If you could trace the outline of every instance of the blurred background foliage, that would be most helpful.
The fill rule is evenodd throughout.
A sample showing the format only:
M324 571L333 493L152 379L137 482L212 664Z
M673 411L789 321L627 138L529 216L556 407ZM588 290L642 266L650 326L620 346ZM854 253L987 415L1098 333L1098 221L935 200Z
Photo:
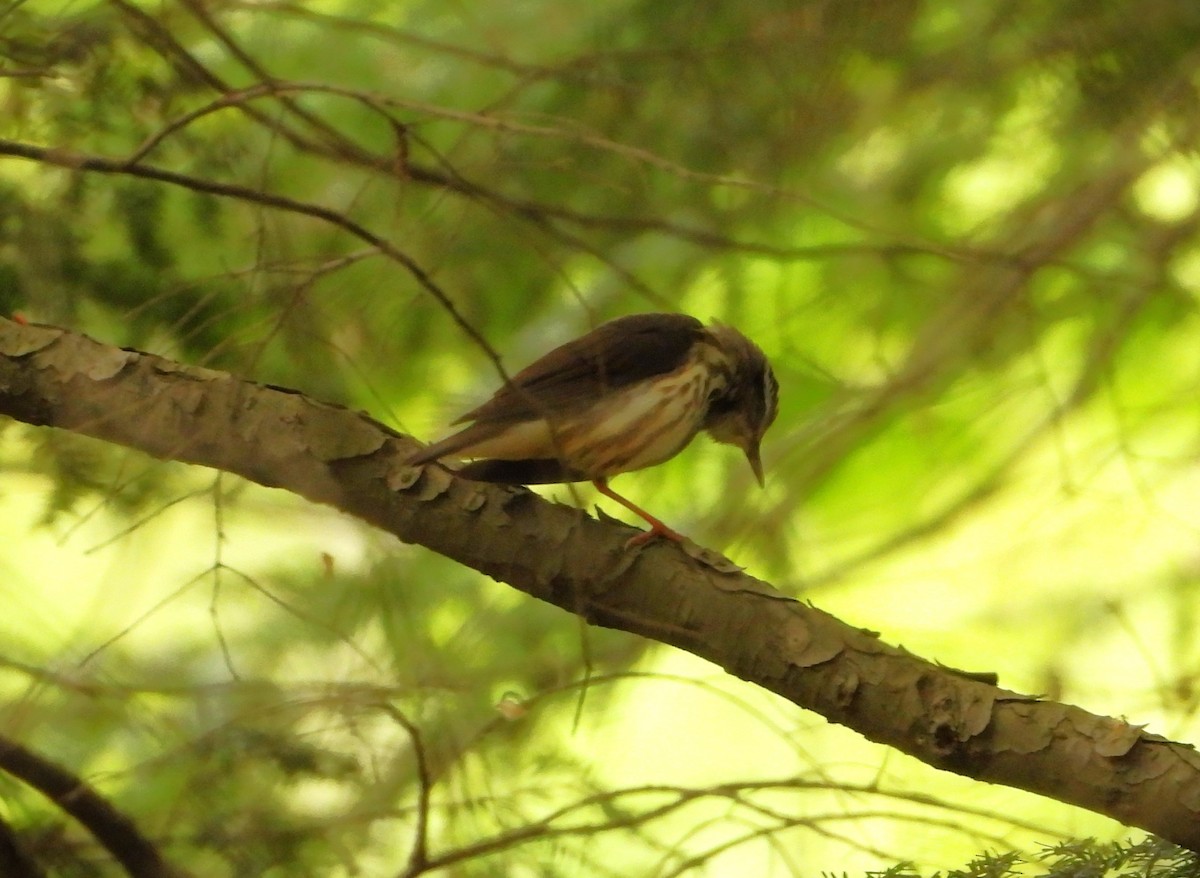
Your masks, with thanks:
M692 5L640 0L506 2L0 1L0 309L343 403L428 439L498 383L492 361L410 270L421 269L511 370L609 316L673 309L738 325L770 354L781 384L781 414L765 445L769 485L760 493L737 454L702 441L663 467L617 480L618 490L782 588L926 656L1195 742L1200 586L1198 123L1200 5L1172 0L1135 4L823 0ZM908 860L924 870L963 865L982 849L1019 854L1072 837L1126 838L1121 826L1052 802L934 772L731 679L697 659L579 622L441 558L279 493L66 435L1 423L0 731L87 778L197 875L396 875L409 860L425 785L430 860L452 875L849 874ZM0 779L0 814L58 875L113 874L104 854L62 814L15 781ZM109 160L102 172L10 157L16 143ZM327 208L367 234L270 202L274 197ZM591 491L548 488L562 502L595 502Z

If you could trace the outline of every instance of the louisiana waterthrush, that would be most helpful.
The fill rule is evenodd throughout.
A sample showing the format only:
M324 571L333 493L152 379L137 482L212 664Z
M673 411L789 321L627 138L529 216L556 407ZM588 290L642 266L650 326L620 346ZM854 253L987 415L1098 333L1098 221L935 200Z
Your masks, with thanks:
M410 457L408 465L421 465L446 456L474 459L455 473L471 480L522 485L590 481L604 494L647 521L652 528L629 542L638 544L659 535L679 541L682 536L607 486L608 477L661 463L678 453L703 429L717 441L742 448L760 485L763 481L759 442L777 414L778 383L763 352L740 332L720 324L706 326L687 315L656 313L617 318L553 350L517 374L490 399L453 423L469 425Z

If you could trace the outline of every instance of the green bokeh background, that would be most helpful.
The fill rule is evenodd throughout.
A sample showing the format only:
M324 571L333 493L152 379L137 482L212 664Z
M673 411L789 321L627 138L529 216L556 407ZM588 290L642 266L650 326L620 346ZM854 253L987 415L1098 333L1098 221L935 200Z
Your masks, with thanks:
M764 446L768 488L760 492L738 453L703 440L660 468L619 478L617 490L781 588L922 655L1189 741L1196 741L1200 381L1197 103L1199 5L1162 0L1142 4L958 2L519 3L36 2L0 5L0 139L144 164L332 208L390 243L426 271L512 370L609 316L673 309L737 325L770 355L781 383L781 413ZM396 875L413 839L416 776L410 738L384 703L418 727L435 777L429 839L436 854L532 826L568 808L528 841L446 865L452 875L854 874L908 859L927 869L958 867L984 848L1030 850L1064 837L1126 838L1125 828L1068 806L937 772L825 723L688 655L597 629L431 554L284 494L59 433L0 422L0 731L85 776L198 875ZM0 309L355 407L427 440L498 384L491 361L403 266L346 232L311 217L127 175L71 170L0 155ZM66 874L112 874L88 837L16 781L0 778L0 815ZM679 793L646 785L709 790L682 808L630 829L587 828L651 810Z

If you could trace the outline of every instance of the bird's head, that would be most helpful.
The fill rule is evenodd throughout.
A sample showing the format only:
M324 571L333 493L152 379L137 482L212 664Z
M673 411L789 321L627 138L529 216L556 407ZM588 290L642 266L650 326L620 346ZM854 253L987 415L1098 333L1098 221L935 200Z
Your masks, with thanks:
M714 382L703 427L717 442L734 445L743 450L760 485L764 482L760 454L760 442L777 415L778 383L766 357L760 348L736 330L718 323L705 329L715 348L714 368L724 373L725 380Z

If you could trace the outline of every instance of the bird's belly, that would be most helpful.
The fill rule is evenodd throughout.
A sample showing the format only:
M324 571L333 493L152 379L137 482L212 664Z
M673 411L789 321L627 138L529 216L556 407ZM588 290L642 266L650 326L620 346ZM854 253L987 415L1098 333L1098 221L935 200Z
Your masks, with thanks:
M632 386L593 406L580 415L561 424L557 434L567 466L592 478L599 478L648 467L667 460L685 447L700 429L704 411L705 379L707 371L697 366L690 366L676 373Z

